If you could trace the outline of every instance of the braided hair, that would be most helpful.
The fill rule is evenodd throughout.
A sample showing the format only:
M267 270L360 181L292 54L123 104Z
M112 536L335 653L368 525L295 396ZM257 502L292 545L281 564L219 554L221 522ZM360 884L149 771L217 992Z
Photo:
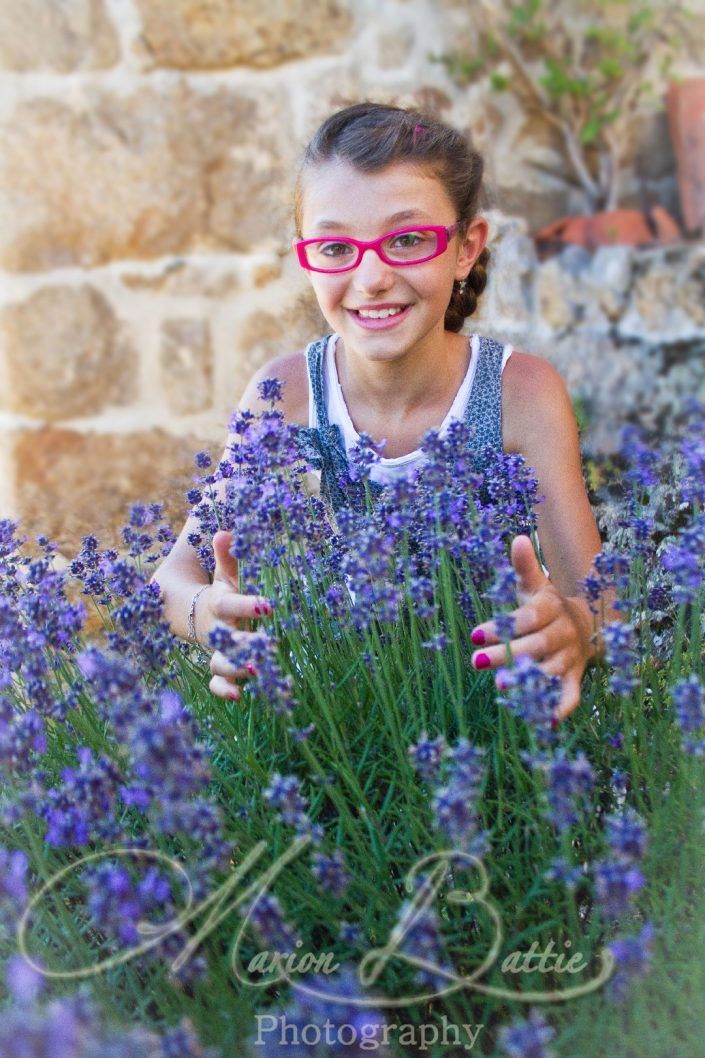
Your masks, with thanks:
M451 126L419 110L365 101L349 106L330 115L316 131L304 153L295 187L294 216L297 235L301 239L305 176L309 170L335 159L345 160L364 172L376 172L396 162L409 162L428 167L441 182L455 208L461 237L477 213L484 166L483 158L460 132ZM465 280L454 283L444 322L446 331L460 332L466 318L476 311L478 300L486 285L490 251L484 248Z

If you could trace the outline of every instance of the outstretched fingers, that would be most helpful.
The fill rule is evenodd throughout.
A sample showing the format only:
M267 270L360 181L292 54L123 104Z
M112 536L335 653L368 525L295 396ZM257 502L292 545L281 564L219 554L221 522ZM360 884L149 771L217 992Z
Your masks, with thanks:
M266 616L270 616L273 611L271 604L265 597L241 594L234 591L228 591L215 600L212 607L215 617L220 621L237 626L239 622L258 620Z
M570 671L562 680L562 692L556 717L556 721L560 722L573 712L579 706L581 699L581 680L574 671Z
M536 594L531 600L510 613L513 621L511 646L514 653L516 645L523 638L540 632L552 623L561 611L561 601L557 594L552 590ZM497 632L497 627L494 621L489 621L475 627L471 634L472 643L477 646L489 647L504 646ZM499 652L499 656L504 657L504 653Z
M241 696L241 690L236 681L247 679L257 674L256 668L252 665L238 668L229 662L224 654L220 651L215 651L210 660L210 668L212 675L209 685L210 691L218 696L238 700Z

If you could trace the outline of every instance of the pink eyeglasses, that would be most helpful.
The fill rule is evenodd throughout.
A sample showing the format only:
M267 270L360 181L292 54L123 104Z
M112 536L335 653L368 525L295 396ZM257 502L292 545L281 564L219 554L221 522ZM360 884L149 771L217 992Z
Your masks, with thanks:
M404 228L368 242L345 237L309 239L296 241L295 247L300 265L307 270L319 272L344 272L358 266L365 251L372 248L383 262L393 266L413 265L430 260L442 254L447 248L449 241L459 229L460 221L448 226L432 226Z

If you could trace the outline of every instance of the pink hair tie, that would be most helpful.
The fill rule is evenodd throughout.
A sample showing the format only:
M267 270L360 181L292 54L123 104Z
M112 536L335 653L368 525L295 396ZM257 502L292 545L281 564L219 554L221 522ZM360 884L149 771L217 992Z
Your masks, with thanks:
M413 141L415 145L417 139L422 138L425 132L424 126L420 124L416 124L414 130Z

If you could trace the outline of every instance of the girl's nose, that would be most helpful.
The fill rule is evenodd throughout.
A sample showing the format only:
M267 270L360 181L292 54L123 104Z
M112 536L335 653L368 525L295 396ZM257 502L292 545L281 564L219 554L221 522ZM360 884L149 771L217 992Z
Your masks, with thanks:
M394 283L394 267L385 263L374 250L368 249L362 256L361 260L353 272L355 285L358 290L365 292L389 288Z

